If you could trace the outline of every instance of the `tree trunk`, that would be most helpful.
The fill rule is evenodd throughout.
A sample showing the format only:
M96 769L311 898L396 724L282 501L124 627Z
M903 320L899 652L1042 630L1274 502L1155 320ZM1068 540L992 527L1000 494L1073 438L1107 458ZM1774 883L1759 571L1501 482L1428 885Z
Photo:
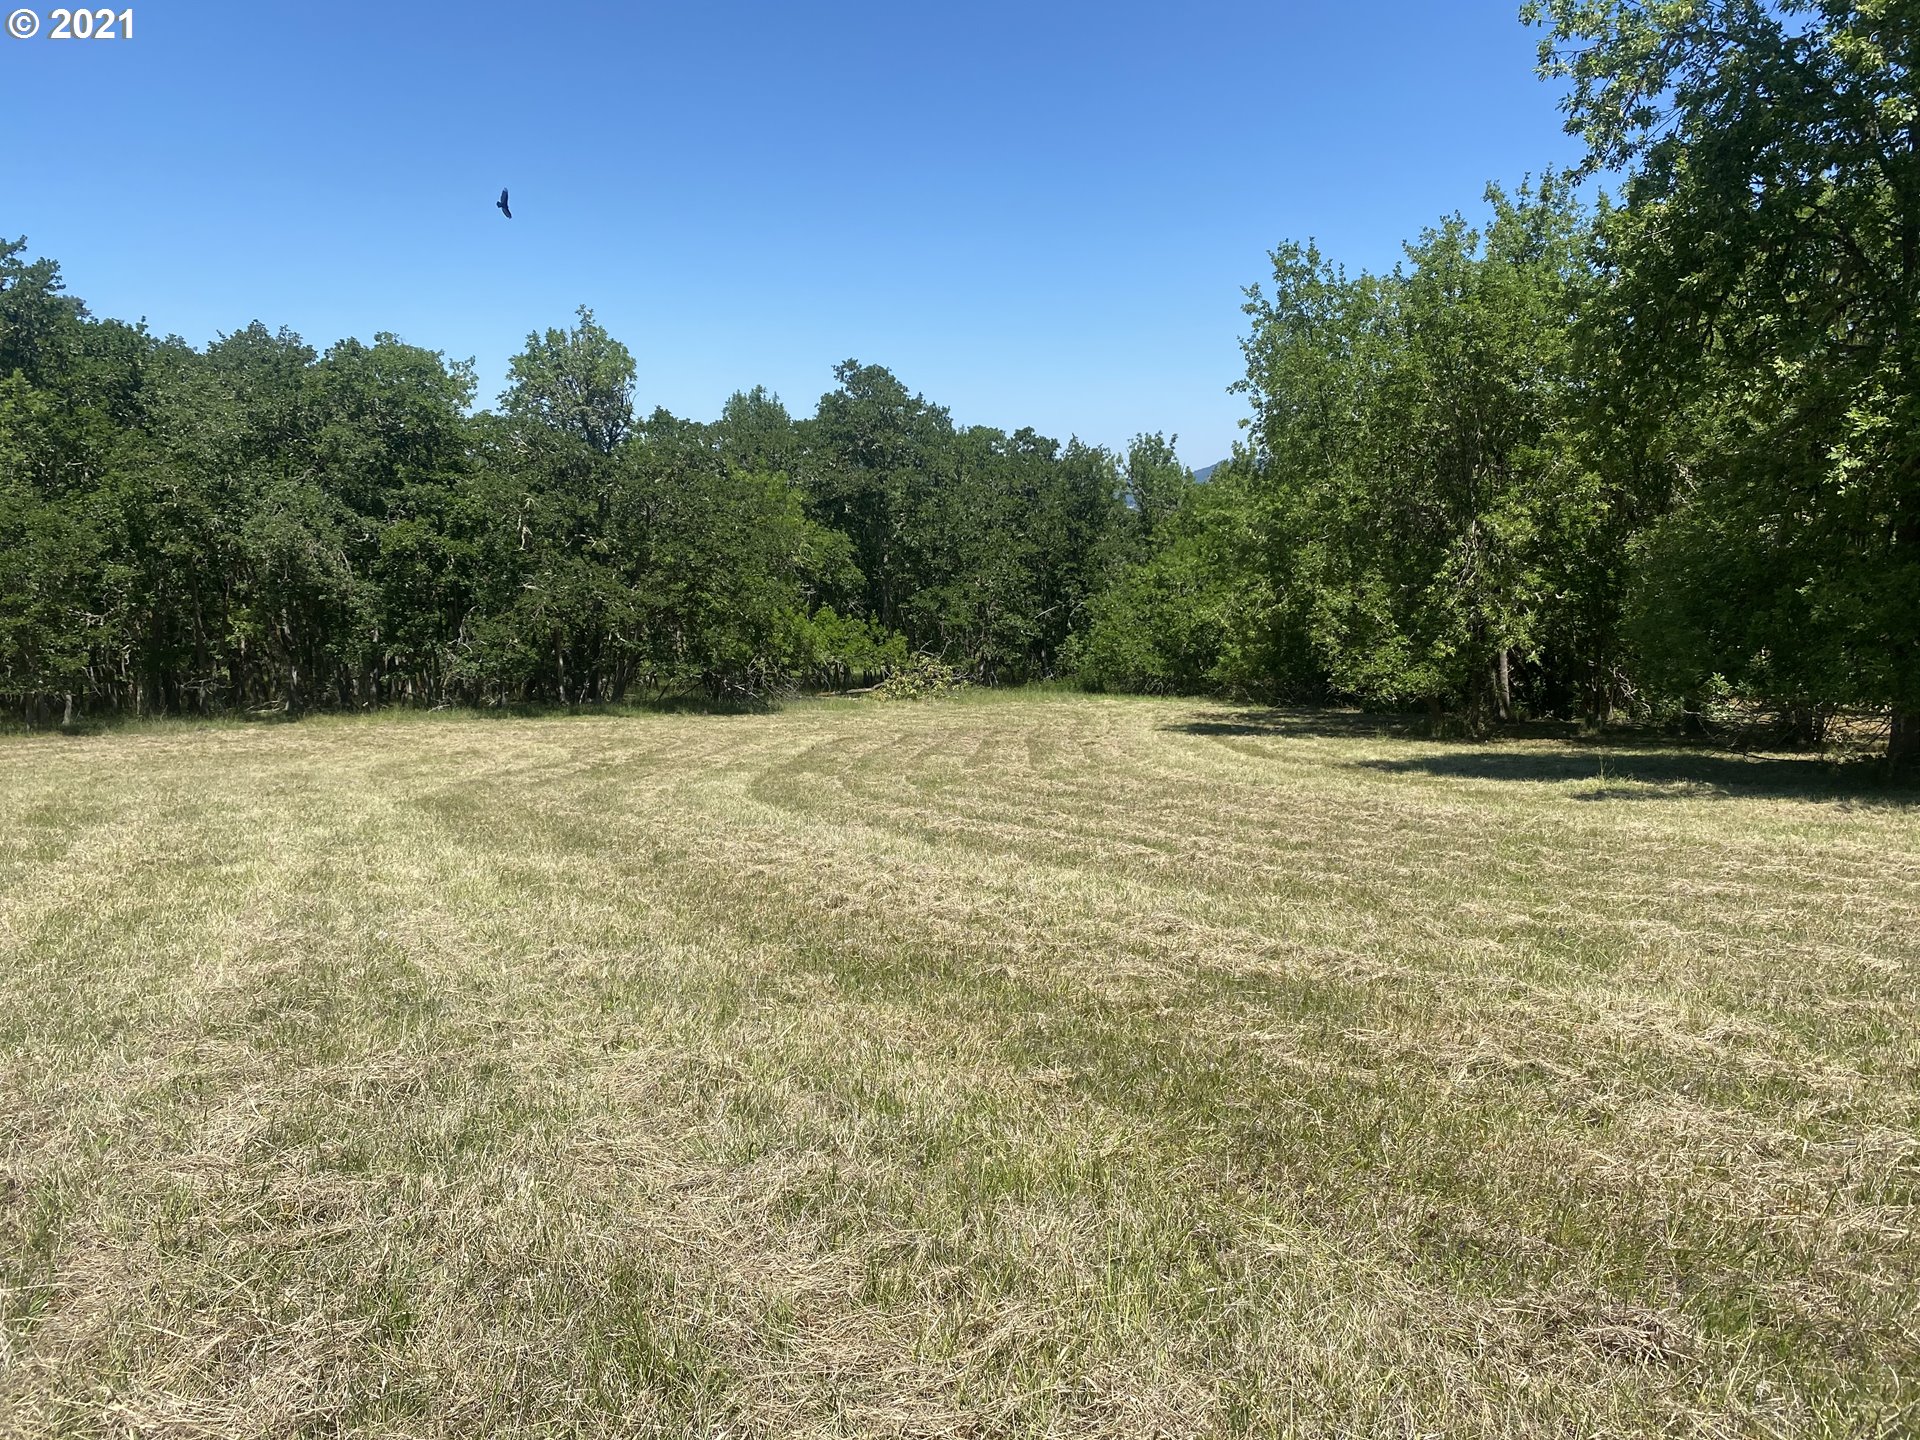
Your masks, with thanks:
M1891 765L1896 768L1912 766L1920 762L1920 711L1896 706L1892 713L1887 756Z

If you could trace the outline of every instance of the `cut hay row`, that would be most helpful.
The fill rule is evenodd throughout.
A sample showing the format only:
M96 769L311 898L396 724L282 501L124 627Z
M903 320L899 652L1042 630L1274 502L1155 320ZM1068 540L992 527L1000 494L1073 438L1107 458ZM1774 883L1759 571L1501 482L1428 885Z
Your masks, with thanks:
M521 719L394 716L9 740L0 746L0 1435L1456 1436L1897 1434L1919 1418L1920 805L1799 760L1534 740L1479 747L1405 739L1361 717L1019 694L922 705L804 704L777 715Z

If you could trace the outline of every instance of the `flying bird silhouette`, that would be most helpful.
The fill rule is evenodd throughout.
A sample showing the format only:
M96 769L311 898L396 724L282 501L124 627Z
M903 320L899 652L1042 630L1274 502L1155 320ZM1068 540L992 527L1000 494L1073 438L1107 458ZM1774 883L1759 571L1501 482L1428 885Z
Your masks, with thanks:
M503 188L496 206L509 220L513 218L509 205L509 197L507 188Z

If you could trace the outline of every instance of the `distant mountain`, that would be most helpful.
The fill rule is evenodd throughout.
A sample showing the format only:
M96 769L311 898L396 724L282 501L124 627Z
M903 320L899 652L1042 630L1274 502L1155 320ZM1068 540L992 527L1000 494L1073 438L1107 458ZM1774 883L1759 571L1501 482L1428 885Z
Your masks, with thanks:
M1214 472L1226 465L1227 461L1223 460L1193 471L1195 481L1206 482Z

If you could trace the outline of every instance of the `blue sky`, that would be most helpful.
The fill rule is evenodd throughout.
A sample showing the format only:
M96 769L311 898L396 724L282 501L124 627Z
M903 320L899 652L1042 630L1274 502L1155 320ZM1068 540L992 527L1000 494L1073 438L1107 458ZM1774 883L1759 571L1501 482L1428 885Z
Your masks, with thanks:
M1284 239L1317 237L1329 255L1357 268L1391 265L1401 241L1453 208L1477 215L1484 186L1575 159L1513 0L1268 0L1264 3L699 4L311 3L135 0L132 41L0 40L0 230L61 261L70 287L95 309L201 343L255 319L292 327L317 346L382 330L477 363L485 403L530 329L566 323L583 302L636 354L638 403L711 419L729 392L763 382L806 413L845 357L882 364L968 422L1118 444L1145 428L1176 432L1189 464L1221 459L1237 433L1241 288L1265 275L1267 251ZM513 188L514 221L491 208L500 186Z

